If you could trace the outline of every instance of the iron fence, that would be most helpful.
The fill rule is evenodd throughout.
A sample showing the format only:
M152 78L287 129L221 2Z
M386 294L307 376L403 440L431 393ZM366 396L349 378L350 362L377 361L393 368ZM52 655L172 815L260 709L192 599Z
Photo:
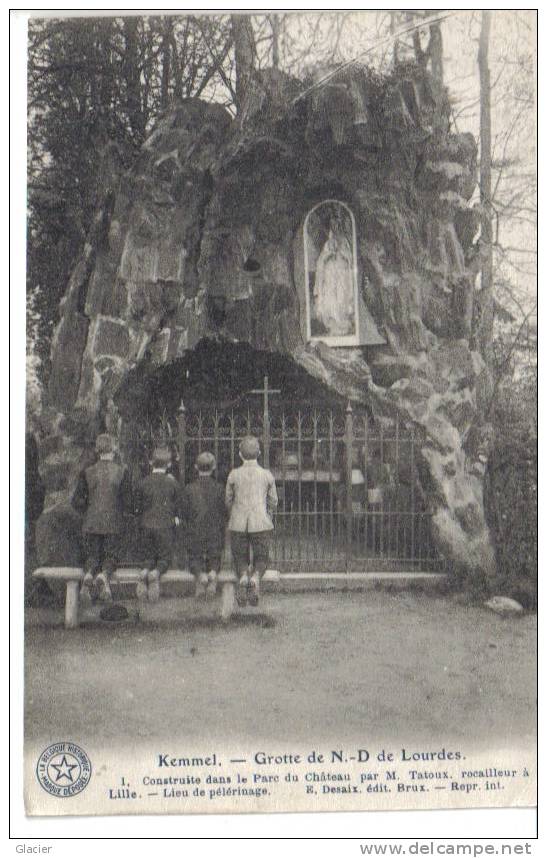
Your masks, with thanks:
M284 571L342 572L374 570L380 565L394 571L411 567L425 571L438 569L441 559L436 552L430 536L431 517L420 483L416 460L415 440L411 430L403 430L396 422L389 431L378 426L364 413L354 412L349 404L345 414L329 410L287 414L279 410L269 411L266 397L262 413L248 409L246 413L221 413L211 408L189 414L181 406L175 432L179 478L183 483L193 478L195 461L200 452L207 450L213 453L217 461L217 478L224 482L230 470L239 464L238 447L241 439L251 433L262 441L262 462L274 474L279 497L273 541L272 560Z

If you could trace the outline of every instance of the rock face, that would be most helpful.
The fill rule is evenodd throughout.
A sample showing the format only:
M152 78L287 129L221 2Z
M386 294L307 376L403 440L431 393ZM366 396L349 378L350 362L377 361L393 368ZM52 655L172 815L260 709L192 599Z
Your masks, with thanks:
M443 556L470 571L493 571L493 555L483 513L482 486L487 435L480 420L490 381L480 356L471 346L475 215L468 202L475 186L476 147L471 136L450 134L448 96L424 72L408 67L390 78L379 78L364 70L339 73L329 84L303 94L305 86L277 72L262 73L244 123L232 119L222 107L193 99L179 104L161 118L130 173L120 171L113 151L106 152L101 202L83 254L69 282L53 344L49 404L44 416L41 468L48 493L48 508L65 502L73 479L88 453L89 444L102 426L117 433L122 392L135 369L145 374L179 359L205 337L249 343L253 348L288 355L314 377L354 403L366 403L379 422L400 418L419 438L420 476L433 517L433 537ZM328 198L346 203L356 219L358 284L363 302L386 344L367 348L336 348L321 342L308 342L303 317L303 222L311 207Z

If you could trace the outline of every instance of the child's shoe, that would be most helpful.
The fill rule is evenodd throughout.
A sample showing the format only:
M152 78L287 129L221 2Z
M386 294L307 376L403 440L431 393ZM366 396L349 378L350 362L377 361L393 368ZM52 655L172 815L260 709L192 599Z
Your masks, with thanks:
M157 602L160 597L160 575L159 570L155 569L148 572L147 581L148 579L148 598L150 602Z
M111 602L113 598L108 578L105 573L101 572L96 576L95 580L95 584L97 591L99 600L103 602Z
M196 598L201 599L205 598L206 594L206 589L208 586L209 581L208 577L206 573L200 573L196 580L196 585L195 594Z
M147 579L148 573L149 575L149 570L145 569L141 571L141 575L137 583L136 588L136 595L137 599L141 600L146 600L148 596Z
M253 575L249 581L248 596L248 602L251 607L257 607L259 603L259 597L260 593L259 584L259 578L257 575Z
M84 576L80 589L79 597L81 606L84 607L91 605L93 598L93 593L92 593L94 582L92 574L88 572Z
M245 607L247 603L248 593L249 580L247 575L242 575L239 580L238 587L236 593L236 598L237 602L240 607Z
M217 588L217 571L211 570L208 575L208 582L206 590L206 599L211 600L216 596Z

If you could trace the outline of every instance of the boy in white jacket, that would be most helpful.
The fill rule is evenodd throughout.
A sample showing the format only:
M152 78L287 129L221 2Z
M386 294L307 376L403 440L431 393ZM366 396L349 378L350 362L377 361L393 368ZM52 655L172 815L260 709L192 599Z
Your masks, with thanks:
M230 515L228 526L230 532L232 553L239 581L237 597L239 605L245 605L248 601L251 606L259 605L260 579L267 567L271 532L274 528L272 517L278 504L278 500L274 477L269 470L262 468L257 461L260 454L260 446L258 440L251 435L240 441L239 453L243 464L229 473L226 488L226 502ZM252 566L250 558L252 548ZM250 578L247 571L251 571Z

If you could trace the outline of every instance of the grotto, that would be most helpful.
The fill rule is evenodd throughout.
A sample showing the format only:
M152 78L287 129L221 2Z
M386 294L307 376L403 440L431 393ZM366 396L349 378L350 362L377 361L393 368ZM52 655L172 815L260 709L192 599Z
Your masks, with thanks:
M186 480L198 445L231 444L240 418L264 436L264 454L280 482L287 483L287 472L309 473L308 485L289 501L301 515L313 511L309 540L334 528L347 541L348 519L379 498L366 492L363 502L354 488L372 472L374 455L393 472L426 528L412 532L412 547L394 551L396 557L419 561L424 552L470 574L493 573L493 551L484 515L483 485L488 433L483 417L491 379L472 338L473 293L475 289L477 216L471 201L476 185L476 146L473 136L452 131L448 92L423 69L409 64L384 77L364 67L343 69L318 88L274 70L260 71L245 119L233 118L221 105L194 98L175 103L157 121L132 169L124 170L115 144L105 147L97 211L83 251L67 285L52 346L49 388L40 431L40 467L47 500L42 519L42 562L66 561L61 540L50 557L54 538L79 524L69 501L77 474L90 457L96 433L106 430L117 437L121 459L133 468L143 467L148 445L159 437L172 443L179 476ZM402 531L397 524L388 539L364 537L351 557L383 554ZM194 429L206 411L217 435ZM188 450L181 450L181 430L190 438ZM333 484L348 477L345 496ZM233 463L233 443L223 468Z

